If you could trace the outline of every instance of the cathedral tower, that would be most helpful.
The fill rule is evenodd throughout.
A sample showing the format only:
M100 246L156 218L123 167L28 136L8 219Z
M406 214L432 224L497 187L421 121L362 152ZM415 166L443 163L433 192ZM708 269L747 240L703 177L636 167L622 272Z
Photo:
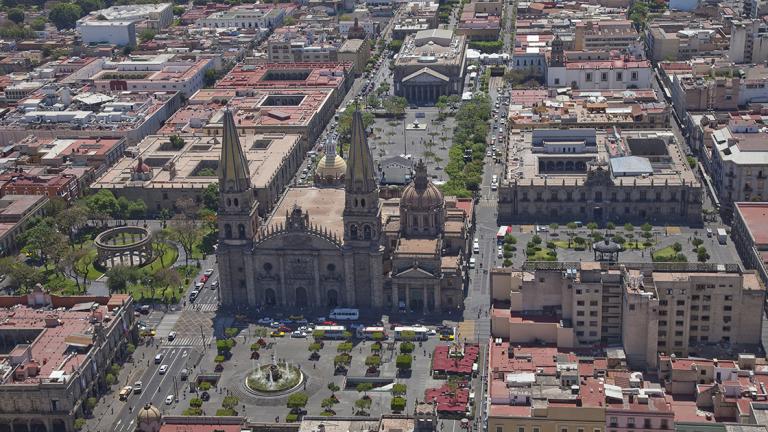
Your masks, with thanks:
M345 178L345 206L343 214L344 222L344 252L346 281L347 303L353 306L383 308L383 280L382 269L383 249L381 245L381 235L382 227L378 188L372 155L368 146L362 115L357 105L352 117L351 134L351 143Z
M219 168L218 248L217 252L220 274L220 294L222 304L226 306L250 303L254 305L255 299L246 298L255 291L247 288L246 281L253 278L246 278L247 267L246 263L250 264L250 254L253 244L253 238L258 226L258 203L255 199L248 163L238 137L231 110L225 109L223 116L223 140Z

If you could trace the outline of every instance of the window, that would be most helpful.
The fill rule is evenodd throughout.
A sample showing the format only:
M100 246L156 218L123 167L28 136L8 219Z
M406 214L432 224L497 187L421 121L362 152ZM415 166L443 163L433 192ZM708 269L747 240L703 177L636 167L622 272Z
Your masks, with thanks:
M610 426L613 427L617 427L618 425L618 421L617 417L610 417Z
M631 80L633 81L637 81L638 79L638 73L636 71L632 71L634 72L631 72Z
M586 72L586 78L585 78L587 82L591 82L592 80L592 73L588 72L587 74Z
M723 331L725 332L729 332L731 329L731 327L729 326L723 326Z
M651 420L646 418L645 420L644 418L644 428L648 429L652 428L651 421Z
M559 78L555 78L554 80L554 84L556 85L560 85L560 80Z
M634 417L628 417L627 422L627 427L629 427L631 428L635 426L635 421Z
M622 81L623 79L623 73L621 72L616 72L616 80L618 81Z
M518 427L518 432L525 432L525 427Z
M679 306L684 306L685 304L685 300L677 300L676 304Z
M579 300L578 302L577 300L577 306L584 306L585 302L583 300Z
M503 432L502 426L496 426L496 432Z
M606 72L602 72L601 75L601 81L605 82L608 81L608 73Z

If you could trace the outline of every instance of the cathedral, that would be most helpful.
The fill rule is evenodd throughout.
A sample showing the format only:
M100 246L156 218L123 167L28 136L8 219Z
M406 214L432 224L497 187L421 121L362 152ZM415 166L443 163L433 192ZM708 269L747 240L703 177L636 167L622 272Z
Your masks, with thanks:
M317 166L314 186L297 186L289 189L275 210L264 223L260 224L255 193L250 182L250 167L239 141L231 112L226 110L223 117L223 144L219 164L220 195L218 217L219 241L217 251L220 275L220 298L223 306L237 309L243 307L294 307L298 309L346 307L434 312L462 307L466 276L464 272L472 200L459 203L455 200L447 200L429 180L423 162L417 165L413 183L404 189L401 198L380 200L375 164L369 148L361 114L358 110L353 113L349 154L346 161L330 147Z

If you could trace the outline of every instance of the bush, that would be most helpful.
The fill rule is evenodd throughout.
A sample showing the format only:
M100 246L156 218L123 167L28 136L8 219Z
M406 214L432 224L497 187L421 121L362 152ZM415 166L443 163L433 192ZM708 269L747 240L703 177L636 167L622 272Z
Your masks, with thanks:
M509 259L505 259L502 264L504 268L505 267L508 267L512 266L513 262Z
M224 355L218 355L214 357L214 362L218 363L222 363L226 360Z
M105 377L105 381L107 385L107 386L111 386L115 384L116 380L115 376L113 374L109 373L107 373Z
M189 402L190 407L196 408L200 408L201 407L203 403L202 399L198 398L191 398Z
M408 354L413 352L415 348L415 345L411 342L402 342L400 345L400 352L403 354Z
M203 391L207 391L211 389L212 388L212 384L208 381L202 381L198 386L199 390Z
M218 416L237 416L238 412L233 409L229 408L221 408L217 410L215 415Z
M394 397L391 401L391 410L396 412L400 412L404 410L406 405L406 399L402 397Z
M293 422L297 422L298 420L298 414L294 414L293 413L286 415L285 421L290 423Z
M201 408L194 408L190 407L190 408L185 409L182 414L185 416L202 416L203 413Z
M347 353L353 350L353 346L351 342L345 342L338 345L337 350L338 352L343 353Z
M372 355L367 357L365 361L365 365L370 367L374 367L378 368L381 364L381 360L380 356L376 355Z
M290 395L287 401L287 407L293 409L299 409L304 407L307 403L308 399L308 395L306 393L301 392Z
M394 384L391 391L394 396L398 396L405 395L407 391L407 385L398 383L399 384Z
M73 426L75 430L81 430L85 427L86 423L86 420L82 418L78 418L74 420Z
M679 242L675 242L672 246L673 250L677 253L681 252L682 250L682 246Z
M254 343L250 345L250 350L253 351L259 351L261 347L262 346L258 343Z
M614 235L616 236L613 236L613 241L618 244L622 244L626 243L626 239L623 237L618 235Z
M506 234L504 238L504 243L507 244L513 245L517 243L517 238L510 234Z
M553 242L550 241L546 243L546 247L550 249L554 249L556 248L556 244Z
M538 245L542 243L542 241L541 237L537 234L532 237L531 242L536 245Z

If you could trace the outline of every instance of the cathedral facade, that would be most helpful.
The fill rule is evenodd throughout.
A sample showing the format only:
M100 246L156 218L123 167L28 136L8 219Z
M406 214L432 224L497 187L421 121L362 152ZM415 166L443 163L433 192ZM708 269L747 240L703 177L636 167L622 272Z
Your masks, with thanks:
M219 207L219 245L217 251L220 274L220 294L222 305L229 307L274 306L290 306L300 308L345 307L384 308L383 284L383 247L381 243L381 216L373 160L367 144L361 113L355 112L352 128L352 144L344 178L345 198L343 214L343 235L339 236L325 228L312 224L308 214L297 205L285 216L285 222L260 227L254 191L250 184L250 171L236 132L232 114L227 110L224 117L224 141L219 167L220 196Z
M223 306L236 309L258 306L317 309L341 307L406 310L433 312L461 307L465 280L463 252L467 250L467 212L447 203L441 192L428 180L425 166L420 163L413 183L403 190L396 214L383 214L376 173L360 111L353 114L349 155L346 162L331 148L319 163L315 177L316 187L293 188L288 194L315 191L315 201L286 203L261 227L259 223L257 204L250 182L250 168L240 145L231 113L224 114L223 146L219 166L220 197L219 204L219 241L217 252L220 274L220 298ZM332 211L323 211L316 201L324 202ZM321 212L326 214L324 221L319 223Z

